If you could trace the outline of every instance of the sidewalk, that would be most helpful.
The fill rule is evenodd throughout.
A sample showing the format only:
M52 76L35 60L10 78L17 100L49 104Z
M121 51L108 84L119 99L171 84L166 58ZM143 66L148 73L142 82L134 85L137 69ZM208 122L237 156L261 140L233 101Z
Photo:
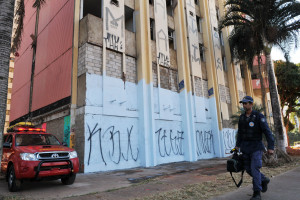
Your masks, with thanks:
M287 200L300 199L299 197L300 183L300 167L299 167L295 169L284 173L277 176L273 178L271 178L271 182L268 185L268 190L266 193L262 193L261 196L263 200ZM250 199L253 193L252 189L252 185L242 188L240 188L234 191L218 197L213 198L210 200L227 200L231 199L238 200L246 200Z
M135 168L133 169L105 172L82 174L77 174L76 182L72 185L66 186L61 184L60 180L53 181L31 182L27 181L23 183L21 191L16 193L9 193L7 186L7 182L5 182L4 177L0 177L0 198L6 196L17 196L32 199L59 199L67 197L78 196L93 193L107 191L130 186L135 183L141 182L145 180L161 176L183 173L195 170L202 169L208 174L222 173L226 171L226 162L228 158L213 158L215 159L200 160L196 162L188 162L170 163L148 168Z
M137 183L160 176L176 177L180 179L173 179L177 184L182 186L180 180L184 177L193 183L193 181L198 182L205 181L205 178L210 178L216 176L218 174L226 172L226 162L228 158L216 158L214 159L202 160L195 162L182 162L165 164L149 168L135 168L133 169L94 173L82 174L78 174L75 182L73 185L67 186L61 184L60 180L54 181L30 182L27 181L23 183L21 191L16 193L10 193L7 188L7 182L0 175L0 199L10 196L17 199L60 199L68 197L74 197L70 199L80 199L84 198L93 199L98 199L97 193L114 190L130 186ZM267 192L262 194L262 200L280 200L299 199L300 167L284 173L272 178ZM213 200L227 200L231 199L240 200L247 200L251 198L252 192L252 185L246 187L237 189L232 192L210 199ZM148 188L146 190L136 191L138 187L131 187L131 189L135 194L142 193L146 196L148 195L148 189L156 190L158 188L152 188L147 184L141 184ZM130 199L130 195L119 189L120 193L116 192L115 197L110 199ZM193 176L189 176L190 172L195 172L199 175L193 180ZM91 196L82 197L81 195L92 194ZM166 181L164 187L168 187ZM107 194L114 193L115 192L111 192Z

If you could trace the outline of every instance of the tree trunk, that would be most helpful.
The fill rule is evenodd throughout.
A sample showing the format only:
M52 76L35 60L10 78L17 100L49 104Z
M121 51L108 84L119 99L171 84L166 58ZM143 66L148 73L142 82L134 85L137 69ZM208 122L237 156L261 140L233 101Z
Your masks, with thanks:
M261 101L262 99L262 105L264 114L266 117L267 112L266 114L266 100L265 102L266 96L266 92L265 88L264 81L261 68L261 57L259 54L257 55L258 61L259 73L259 77L261 85L261 93L262 97Z
M4 128L6 116L7 93L8 85L9 67L10 57L11 43L12 29L14 13L14 4L15 0L0 0L0 162L1 164L2 152L2 137L4 132Z
M280 105L278 92L276 84L274 71L273 66L269 52L265 52L267 68L268 73L269 85L272 109L274 124L275 135L277 143L277 148L283 151L284 152L286 152L286 141L284 133L283 125L282 116Z

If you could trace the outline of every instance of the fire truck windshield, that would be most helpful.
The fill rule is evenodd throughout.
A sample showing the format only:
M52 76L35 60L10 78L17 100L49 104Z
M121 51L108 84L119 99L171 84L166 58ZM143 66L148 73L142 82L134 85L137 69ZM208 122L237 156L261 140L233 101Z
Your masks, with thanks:
M18 146L27 146L44 145L60 145L60 143L55 136L48 134L20 134L16 135L15 145Z

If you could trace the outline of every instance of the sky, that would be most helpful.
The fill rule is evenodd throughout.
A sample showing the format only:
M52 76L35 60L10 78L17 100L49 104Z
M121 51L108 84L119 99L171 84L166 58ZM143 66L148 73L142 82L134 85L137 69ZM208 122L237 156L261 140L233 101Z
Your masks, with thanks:
M272 60L281 60L285 61L283 53L278 48L274 47L273 47L271 52L271 56ZM294 50L296 49L291 50L290 55L290 62L296 63L294 64L300 63L300 47L297 48L299 49Z
M297 46L299 46L296 50L294 49L291 50L290 55L290 62L296 63L294 64L300 63L300 42L298 43L299 45ZM283 60L285 61L283 54L279 48L273 47L271 52L271 56L272 60ZM298 36L298 40L300 41L300 33ZM300 0L296 0L299 2L300 2Z

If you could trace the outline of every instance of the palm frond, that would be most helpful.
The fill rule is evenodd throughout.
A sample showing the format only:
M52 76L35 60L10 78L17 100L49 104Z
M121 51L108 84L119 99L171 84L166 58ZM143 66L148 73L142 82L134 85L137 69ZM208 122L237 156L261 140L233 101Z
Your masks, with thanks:
M11 52L14 53L19 49L21 44L22 38L22 36L24 25L23 23L25 15L25 9L24 0L20 0L17 5L15 16L15 24L17 25L16 30L13 37L12 41L12 45Z
M43 4L45 4L46 0L35 0L34 4L33 5L34 8L40 9Z

